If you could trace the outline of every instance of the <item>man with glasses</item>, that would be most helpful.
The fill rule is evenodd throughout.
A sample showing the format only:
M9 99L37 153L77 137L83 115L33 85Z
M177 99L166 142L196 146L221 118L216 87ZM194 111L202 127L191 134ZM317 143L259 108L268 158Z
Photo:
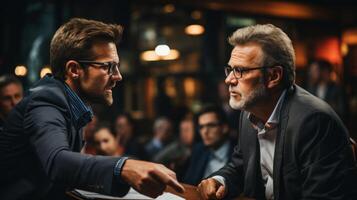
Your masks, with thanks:
M93 115L89 105L93 103L99 103L111 105L113 101L112 90L118 81L122 79L119 69L119 60L117 47L122 34L122 26L83 19L72 19L57 30L51 42L50 53L50 59L53 75L47 75L36 84L30 91L29 95L22 100L9 115L3 131L0 135L0 199L67 199L64 191L76 188L83 189L110 195L119 196L126 194L130 186L152 198L162 194L167 185L182 193L184 188L177 182L175 173L162 165L120 157L93 156L80 154L83 143L82 129L91 119Z
M226 74L225 83L229 85L230 99L230 107L243 110L239 121L239 143L236 148L229 163L199 184L199 191L204 199L214 199L231 198L241 193L250 198L259 199L357 199L357 169L349 139L348 131L336 113L324 102L309 93L295 84L295 59L294 50L290 39L282 30L270 24L249 26L235 31L229 40L233 47L228 65L225 70Z
M220 107L212 105L206 105L197 115L197 122L198 130L202 139L202 143L199 143L193 147L192 154L189 166L187 170L184 178L184 182L189 184L196 185L204 178L207 178L208 176L222 167L228 162L233 151L233 147L235 146L235 141L231 141L229 138L229 128L227 120L224 111Z

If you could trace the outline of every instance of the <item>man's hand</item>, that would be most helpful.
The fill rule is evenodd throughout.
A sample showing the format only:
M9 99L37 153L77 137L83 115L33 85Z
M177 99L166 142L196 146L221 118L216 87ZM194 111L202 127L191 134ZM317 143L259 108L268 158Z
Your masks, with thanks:
M184 187L177 182L175 171L174 172L162 165L149 162L128 159L125 163L122 169L121 176L125 182L126 182L136 190L141 193L150 197L155 198L163 193L167 186L171 187L175 190L180 193L184 193Z
M204 200L208 200L215 199L213 200L219 199L223 199L226 194L226 189L221 183L216 180L212 178L207 178L209 179L202 180L200 184L198 185L198 189L201 195Z

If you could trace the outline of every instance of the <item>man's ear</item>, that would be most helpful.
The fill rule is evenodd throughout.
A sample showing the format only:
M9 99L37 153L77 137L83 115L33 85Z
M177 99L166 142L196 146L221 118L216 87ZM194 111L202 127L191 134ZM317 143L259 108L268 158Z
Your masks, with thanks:
M73 79L77 79L79 77L81 68L78 62L77 62L73 60L69 60L66 64L66 71L65 75L66 73L66 78L73 80Z
M267 70L268 74L267 85L268 88L273 88L277 86L282 82L283 76L283 67L281 66L276 66Z

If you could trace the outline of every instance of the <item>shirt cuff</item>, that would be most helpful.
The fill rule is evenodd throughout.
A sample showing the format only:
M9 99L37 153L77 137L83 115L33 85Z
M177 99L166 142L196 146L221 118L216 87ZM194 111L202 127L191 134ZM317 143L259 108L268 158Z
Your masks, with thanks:
M128 158L129 157L121 157L117 162L114 168L114 176L120 183L124 183L126 182L122 181L121 175L122 167L123 167L125 163Z
M220 183L225 187L226 187L225 178L222 176L217 175L212 177L210 178L212 178L219 182Z

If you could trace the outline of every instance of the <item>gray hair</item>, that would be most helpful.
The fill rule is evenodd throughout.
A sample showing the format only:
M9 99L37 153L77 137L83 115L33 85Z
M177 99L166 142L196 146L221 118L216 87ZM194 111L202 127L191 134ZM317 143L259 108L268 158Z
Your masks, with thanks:
M154 131L155 131L161 128L163 125L168 124L171 126L171 120L170 122L169 118L165 117L161 117L157 118L154 122L153 127Z
M258 24L258 25L249 26L236 30L228 39L230 44L234 46L241 44L242 45L252 42L259 44L261 46L264 56L262 60L264 66L283 66L283 87L286 88L291 86L295 81L295 55L291 40L281 29L271 24L266 24L262 25Z

